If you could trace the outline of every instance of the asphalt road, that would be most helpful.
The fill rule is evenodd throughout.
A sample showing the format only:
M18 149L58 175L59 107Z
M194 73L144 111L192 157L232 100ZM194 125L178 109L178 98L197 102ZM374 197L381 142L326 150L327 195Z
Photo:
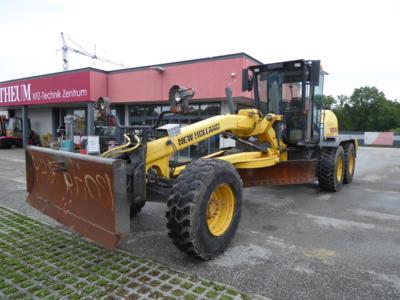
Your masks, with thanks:
M380 148L360 148L357 159L356 173L353 183L344 187L339 193L329 193L321 191L316 184L269 188L261 187L246 189L244 195L243 212L239 229L231 245L225 254L210 262L201 262L187 257L176 249L167 236L164 217L165 205L158 203L148 203L140 215L133 220L131 237L122 243L121 248L140 256L145 256L179 269L232 285L243 291L275 299L400 299L400 149ZM25 195L24 162L22 150L0 150L0 203L39 218L52 222L49 218L31 209L24 202Z

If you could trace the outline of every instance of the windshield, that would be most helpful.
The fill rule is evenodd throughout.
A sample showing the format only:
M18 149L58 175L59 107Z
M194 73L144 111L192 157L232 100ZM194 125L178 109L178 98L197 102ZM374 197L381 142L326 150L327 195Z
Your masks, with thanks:
M310 100L306 97L309 93L309 83L304 87L303 76L303 68L284 70L281 69L261 72L256 75L257 81L256 80L257 87L256 94L259 100L259 107L263 114L271 113L283 115L285 122L285 128L282 132L283 138L285 142L296 142L304 139L304 133L306 118L305 109L310 104L304 103Z
M290 105L298 106L302 104L302 88L303 84L302 79L302 69L299 70L275 71L265 72L257 74L257 91L256 91L260 104L260 108L263 113L273 112L278 114L285 110L287 106L292 106Z
M277 130L279 134L282 133L283 140L287 143L292 143L316 141L319 139L320 115L320 98L322 97L323 79L323 73L320 73L319 67L319 63L314 65L314 61L295 61L281 63L261 65L250 68L252 73L255 101L256 106L263 114L272 113L283 116L283 122L280 124L281 128ZM314 79L316 76L320 76L319 80Z

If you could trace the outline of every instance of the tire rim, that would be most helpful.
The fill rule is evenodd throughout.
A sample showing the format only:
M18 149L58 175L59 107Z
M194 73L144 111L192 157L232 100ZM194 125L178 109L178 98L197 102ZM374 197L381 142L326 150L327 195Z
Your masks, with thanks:
M348 161L348 170L350 175L352 175L354 171L355 160L354 155L353 153L350 153Z
M232 190L230 186L226 184L221 184L215 188L215 189L212 193L208 202L206 215L208 228L211 234L215 236L221 236L226 232L230 225L232 221L234 213L235 198Z
M337 182L341 183L340 182L342 181L343 173L343 160L342 156L339 156L337 161L336 176Z

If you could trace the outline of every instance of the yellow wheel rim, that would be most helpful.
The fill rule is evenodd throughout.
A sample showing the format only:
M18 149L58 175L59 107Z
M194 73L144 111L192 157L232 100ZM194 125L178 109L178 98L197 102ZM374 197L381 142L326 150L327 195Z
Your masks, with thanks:
M207 222L208 228L211 234L215 236L221 236L226 232L230 225L232 221L234 213L235 207L235 198L232 190L229 185L225 184L221 184L215 188L209 199L207 209Z
M348 160L348 171L350 175L352 175L354 171L355 162L355 158L353 153L350 153Z
M343 173L343 160L342 156L339 156L337 161L336 176L338 182L341 182L342 181Z

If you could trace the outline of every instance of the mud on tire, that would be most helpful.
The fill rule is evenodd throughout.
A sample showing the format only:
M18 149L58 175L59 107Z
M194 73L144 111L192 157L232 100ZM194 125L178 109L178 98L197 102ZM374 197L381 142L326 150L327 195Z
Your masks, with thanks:
M235 233L239 223L241 213L242 191L242 182L236 169L229 163L222 160L214 159L200 159L193 162L186 167L178 177L170 192L167 204L167 210L166 214L167 222L168 234L177 248L187 254L204 260L208 260L222 253L226 248L232 239ZM216 236L212 234L208 226L207 219L207 211L210 198L216 188L221 185L225 185L229 187L234 197L234 204L233 215L229 225L220 236Z

